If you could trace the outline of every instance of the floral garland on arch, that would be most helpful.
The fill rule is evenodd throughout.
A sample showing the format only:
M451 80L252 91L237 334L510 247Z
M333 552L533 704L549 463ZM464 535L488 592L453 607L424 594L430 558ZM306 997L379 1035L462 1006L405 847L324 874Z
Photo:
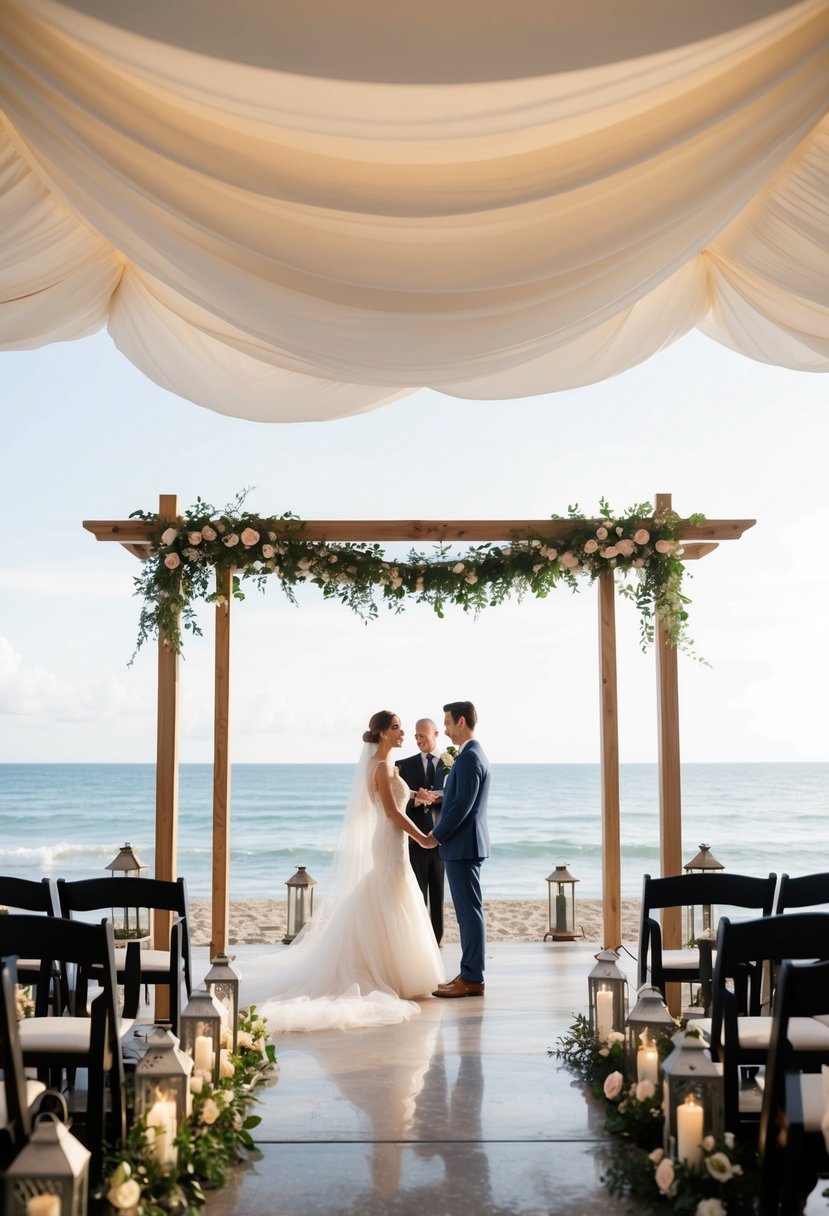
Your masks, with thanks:
M643 649L653 642L656 619L665 623L670 644L689 653L687 598L682 592L683 550L678 536L682 523L699 524L705 517L697 514L684 521L672 510L654 515L651 503L642 502L619 514L602 498L596 518L582 515L577 505L569 507L567 517L553 515L550 519L571 524L564 537L517 539L507 544L476 544L462 551L448 544L437 544L431 554L411 548L403 561L389 557L379 544L314 541L302 537L303 521L290 512L267 519L243 510L246 490L220 512L200 498L173 523L159 522L148 558L134 583L142 604L136 650L159 633L178 654L183 648L183 630L200 635L194 602L220 603L223 597L216 592L213 571L233 570L232 595L243 600L242 580L252 580L261 589L274 576L291 602L296 602L295 587L308 582L319 588L325 598L337 599L367 621L378 616L378 600L394 611L402 611L407 598L430 604L440 618L451 603L475 614L512 596L545 598L560 583L577 592L581 576L592 582L610 569L617 575L617 590L635 603L640 614ZM129 518L157 522L156 513L134 511Z

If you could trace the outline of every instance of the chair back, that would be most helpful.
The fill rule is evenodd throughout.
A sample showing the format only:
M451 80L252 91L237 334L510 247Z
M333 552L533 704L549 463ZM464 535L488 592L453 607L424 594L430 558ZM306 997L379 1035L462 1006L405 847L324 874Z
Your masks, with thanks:
M75 966L81 978L94 967L102 979L102 986L107 993L108 1017L111 1023L111 1033L117 1035L118 1020L115 959L111 924L105 920L97 924L88 924L63 918L21 914L0 917L0 955L23 955L41 959L41 976L50 976L54 963L64 969L68 963ZM35 1016L44 1016L47 1012L48 984L38 983ZM80 992L76 984L73 1013L80 1016L85 1012L85 984Z
M39 881L0 874L0 904L15 910L30 912L39 912L51 916L61 916L54 880L44 878Z
M656 934L661 944L660 925L649 915L653 911L668 908L713 904L756 911L765 917L772 911L777 880L776 874L770 873L767 878L718 872L709 874L696 873L654 878L644 874L641 910L639 959L639 984L646 984L649 951L652 946L652 937Z
M18 1032L15 991L16 983L16 957L0 957L0 1066L2 1070L6 1113L5 1125L0 1131L0 1169L4 1167L27 1141L31 1133L31 1122L27 1098L27 1090Z
M829 872L821 872L791 878L787 873L782 873L775 912L781 913L790 908L806 908L829 904Z
M109 877L75 881L57 880L58 900L62 915L71 917L75 913L98 911L119 907L153 909L171 911L186 919L188 915L188 906L186 884L183 878L172 881L148 878Z

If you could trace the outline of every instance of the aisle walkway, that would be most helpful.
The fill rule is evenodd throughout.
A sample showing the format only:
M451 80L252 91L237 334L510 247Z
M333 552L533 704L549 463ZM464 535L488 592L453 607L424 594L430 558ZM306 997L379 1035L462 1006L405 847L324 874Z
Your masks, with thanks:
M536 1216L548 1214L621 1216L634 1210L629 1202L613 1201L600 1183L603 1118L600 1110L547 1051L586 1003L587 977L596 948L578 944L498 943L488 949L487 992L483 999L424 1002L421 1015L406 1025L371 1030L284 1036L278 1044L279 1079L262 1094L262 1123L255 1133L261 1156L236 1173L229 1187L209 1198L205 1216L430 1216ZM238 968L251 967L262 948L236 947ZM458 971L458 946L444 949L448 978Z

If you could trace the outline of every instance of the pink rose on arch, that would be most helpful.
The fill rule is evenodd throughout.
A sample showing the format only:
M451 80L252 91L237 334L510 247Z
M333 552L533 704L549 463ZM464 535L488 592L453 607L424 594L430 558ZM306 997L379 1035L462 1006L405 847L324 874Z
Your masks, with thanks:
M608 536L608 532L606 528L602 526L596 530L596 536L598 540L605 540Z
M616 547L619 553L620 554L625 557L629 557L633 555L635 548L634 542L630 539L624 538L616 542Z
M655 1173L655 1180L658 1188L662 1194L669 1194L674 1184L675 1178L675 1171L672 1159L668 1157L663 1157L657 1166Z
M465 567L463 562L457 562L452 568L453 573L458 574L463 574Z
M578 558L569 550L560 556L560 564L567 568L571 569L579 565Z
M199 531L190 531L188 534L188 541L191 546L198 546L202 541L202 533Z
M173 570L177 568L181 564L179 554L171 553L164 558L164 564L168 569Z
M209 525L205 525L202 530L202 536L204 540L210 542L216 539L216 531Z
M601 553L601 556L608 560L609 560L618 556L619 552L618 548L613 545L604 548Z
M644 529L639 529L634 534L633 538L637 545L642 545L647 544L650 538L650 535L648 531Z
M655 546L656 551L661 554L669 554L673 548L673 544L667 540L661 539L656 541Z
M262 554L265 559L270 559L274 557L275 553L274 547L269 544L264 544L262 547Z
M590 554L595 553L598 549L598 542L592 538L586 541L583 547L585 553Z
M239 536L235 533L231 533L231 534L223 538L223 543L228 547L232 547L236 546L239 542Z
M247 527L242 531L240 539L244 547L248 548L257 544L260 538L260 534L254 528Z
M607 1099L612 1101L619 1097L623 1088L623 1077L620 1071L614 1071L608 1075L604 1083L604 1094Z

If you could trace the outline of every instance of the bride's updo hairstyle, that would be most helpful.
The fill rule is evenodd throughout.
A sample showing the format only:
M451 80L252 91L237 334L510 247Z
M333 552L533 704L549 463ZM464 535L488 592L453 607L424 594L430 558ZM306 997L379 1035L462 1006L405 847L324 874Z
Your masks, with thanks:
M368 728L363 734L362 738L364 742L374 744L379 743L381 732L387 730L390 726L395 714L387 710L382 710L373 714L369 721Z

